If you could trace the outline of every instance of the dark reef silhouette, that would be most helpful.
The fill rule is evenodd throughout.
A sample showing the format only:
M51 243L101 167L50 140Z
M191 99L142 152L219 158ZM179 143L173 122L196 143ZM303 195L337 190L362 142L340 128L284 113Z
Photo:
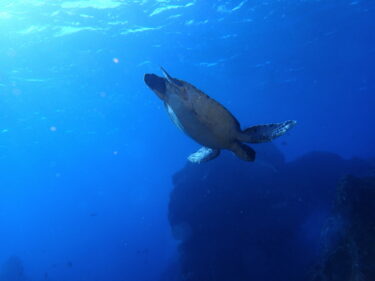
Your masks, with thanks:
M0 270L0 281L26 281L27 279L24 272L24 268L21 259L15 256L12 256L5 261Z
M315 271L311 280L316 281L356 281L375 280L375 268L374 264L375 258L375 178L368 178L360 179L349 175L340 185L334 207L332 216L329 220L323 234L323 248L322 259Z
M329 266L329 260L322 252L322 231L326 229L328 221L337 220L332 209L333 203L342 193L342 186L338 190L337 185L348 174L360 177L372 175L374 169L370 161L355 159L346 160L332 153L312 152L294 161L286 163L283 156L273 144L266 144L257 146L258 160L252 164L241 162L228 153L215 161L200 165L188 164L179 172L173 178L174 188L171 193L169 207L169 219L173 235L179 242L178 260L180 273L177 278L174 271L173 277L163 276L162 280L179 281L217 281L226 280L247 281L251 280L262 281L296 281L305 280L312 275L317 276L318 269L324 274ZM367 225L366 212L357 215L361 216L363 223L355 226L355 233L361 233ZM369 241L363 236L357 235L356 245L363 250ZM350 196L358 196L355 182L353 188L344 190L351 191ZM371 201L363 200L364 210L370 207ZM317 277L313 281L337 280L331 278L321 279ZM356 216L351 213L352 209L347 209L348 216ZM340 210L345 208L346 201L341 203ZM323 234L323 242L327 240ZM346 262L354 262L353 258ZM364 280L369 280L364 272L365 276ZM356 279L340 279L351 281Z

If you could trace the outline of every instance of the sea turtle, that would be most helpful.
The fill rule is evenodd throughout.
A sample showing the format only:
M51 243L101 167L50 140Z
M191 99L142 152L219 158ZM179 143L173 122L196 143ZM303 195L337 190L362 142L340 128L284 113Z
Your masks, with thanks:
M255 161L255 151L243 143L260 143L270 141L277 137L283 135L296 124L296 121L290 120L280 123L258 125L242 130L239 123L233 115L222 105L189 83L172 77L161 67L164 77L160 77L154 74L145 74L144 80L148 87L163 101L169 115L175 124L190 137L203 146L199 150L188 157L188 160L194 163L201 163L216 158L220 153L220 149L226 149L231 151L239 158L246 161Z

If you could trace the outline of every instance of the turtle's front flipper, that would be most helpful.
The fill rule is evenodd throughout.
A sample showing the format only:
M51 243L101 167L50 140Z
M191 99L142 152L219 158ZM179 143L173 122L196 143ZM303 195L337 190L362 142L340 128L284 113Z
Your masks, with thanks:
M193 163L200 163L205 162L211 160L215 158L220 155L220 150L216 149L206 148L208 147L202 147L196 152L192 154L188 157L188 160Z
M238 139L239 141L251 143L258 143L267 142L285 134L287 131L295 126L297 122L294 120L290 120L280 123L267 124L263 125L258 125L245 129L241 134Z

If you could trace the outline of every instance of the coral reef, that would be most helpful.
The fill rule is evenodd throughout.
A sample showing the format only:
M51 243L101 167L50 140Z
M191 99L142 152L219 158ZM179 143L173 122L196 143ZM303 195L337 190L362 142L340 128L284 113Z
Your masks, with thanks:
M0 281L26 281L26 279L22 262L19 257L13 256L8 259L3 265L0 272Z
M168 280L201 281L241 280L274 281L294 281L306 280L308 272L319 256L321 230L330 214L332 203L335 197L337 183L344 175L351 174L360 176L367 175L372 168L368 162L360 159L345 160L334 154L319 152L311 153L290 163L285 163L282 154L271 144L257 146L258 157L255 163L244 163L225 153L221 158L201 165L189 164L174 176L174 188L171 194L169 209L169 220L174 237L179 240L179 258L181 271L180 278Z
M322 259L313 275L312 281L370 281L375 280L375 268L374 264L375 258L375 178L369 178L361 179L350 176L343 181L339 187L333 213L323 233L323 254Z

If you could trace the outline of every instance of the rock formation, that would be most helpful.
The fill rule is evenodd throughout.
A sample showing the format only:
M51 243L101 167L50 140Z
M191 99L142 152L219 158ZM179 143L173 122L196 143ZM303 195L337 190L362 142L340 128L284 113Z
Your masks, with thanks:
M179 259L181 271L181 278L172 281L219 281L223 280L250 281L294 281L306 280L307 274L319 256L319 249L322 228L330 214L339 180L347 174L362 176L368 174L372 168L368 162L360 159L345 160L335 154L318 152L312 153L286 164L282 155L272 144L256 146L258 157L256 163L248 163L237 160L229 154L224 154L220 159L199 165L189 164L174 176L174 188L171 194L169 209L169 220L174 237L179 240Z
M313 275L312 281L371 281L375 280L375 268L374 264L375 258L375 178L369 178L361 179L350 176L343 181L339 187L335 202L333 214L323 232L323 253L321 261Z

